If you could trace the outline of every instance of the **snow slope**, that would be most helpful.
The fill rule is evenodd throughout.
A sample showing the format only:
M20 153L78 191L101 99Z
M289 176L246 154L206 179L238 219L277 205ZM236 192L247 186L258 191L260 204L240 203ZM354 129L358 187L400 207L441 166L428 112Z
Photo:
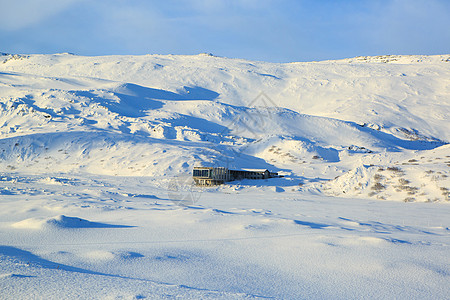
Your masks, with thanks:
M450 55L361 57L337 61L279 64L223 58L209 55L185 56L162 55L83 57L65 53L52 55L0 55L0 265L0 298L26 298L30 295L45 298L173 298L374 298L444 298L450 292L446 284L450 273L448 256L450 167ZM268 169L279 172L285 177L264 181L246 180L206 189L192 187L190 175L196 165Z
M449 79L450 55L432 56L399 56L355 58L346 60L304 63L278 64L221 58L207 55L189 56L164 56L158 55L130 56L83 57L68 54L23 56L13 60L11 56L5 56L1 70L71 79L60 79L61 86L71 80L79 87L93 87L79 78L91 78L130 83L159 90L150 90L155 98L171 99L216 100L229 104L247 106L262 90L272 99L275 104L305 114L329 117L378 127L388 132L396 133L400 128L418 130L418 134L449 141L449 134L445 127L448 113ZM168 95L164 95L164 91L184 94L184 96Z

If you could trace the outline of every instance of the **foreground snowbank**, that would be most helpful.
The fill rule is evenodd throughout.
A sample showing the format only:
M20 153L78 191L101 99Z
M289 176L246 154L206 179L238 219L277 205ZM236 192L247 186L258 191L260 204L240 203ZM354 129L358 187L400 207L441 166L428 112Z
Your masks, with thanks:
M164 187L156 188L154 182L141 177L127 178L90 176L66 177L52 177L65 184L55 184L39 176L17 176L9 180L11 194L2 194L0 205L0 231L2 236L0 285L7 298L39 297L128 298L250 298L259 296L281 298L368 298L379 297L406 299L445 298L449 291L447 283L450 272L447 251L450 225L448 221L449 206L444 203L410 203L315 196L285 188L283 192L247 188L239 189L234 185L194 192L199 195L190 207L168 198L169 193Z

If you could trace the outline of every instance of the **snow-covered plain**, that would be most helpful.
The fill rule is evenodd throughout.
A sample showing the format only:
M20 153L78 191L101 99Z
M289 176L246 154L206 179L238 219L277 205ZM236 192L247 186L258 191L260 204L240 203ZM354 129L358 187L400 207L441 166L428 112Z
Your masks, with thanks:
M449 202L450 176L450 55L361 57L337 61L279 64L222 58L204 54L195 56L165 56L161 55L84 57L68 54L42 55L2 55L0 64L0 298L119 298L123 299L186 298L259 298L296 299L355 298L446 299L450 293L450 207ZM193 187L190 175L195 165L269 169L285 176L267 180L246 180L209 188Z

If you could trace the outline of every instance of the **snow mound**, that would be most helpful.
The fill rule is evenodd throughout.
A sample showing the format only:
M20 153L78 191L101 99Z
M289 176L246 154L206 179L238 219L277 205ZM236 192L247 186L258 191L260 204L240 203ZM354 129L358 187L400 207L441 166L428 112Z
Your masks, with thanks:
M445 145L430 151L417 152L415 156L387 165L361 165L347 172L343 175L337 177L333 180L321 185L321 189L326 193L334 196L353 197L371 197L382 200L401 200L405 202L446 202L450 201L449 193L450 181L450 172L447 170L450 163L449 155L450 145Z
M13 224L12 223L12 227L23 229L49 229L53 228L62 229L87 228L122 228L133 227L131 226L119 225L115 225L103 223L94 222L80 218L76 217L70 217L63 215L42 219L38 218L31 218L20 221Z

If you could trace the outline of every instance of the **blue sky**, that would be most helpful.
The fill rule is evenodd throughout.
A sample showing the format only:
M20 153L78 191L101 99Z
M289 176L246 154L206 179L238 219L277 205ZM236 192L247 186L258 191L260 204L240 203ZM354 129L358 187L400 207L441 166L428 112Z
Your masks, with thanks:
M277 0L164 0L158 1L146 0L0 0L0 52L15 53L47 53L70 52L81 55L142 54L195 54L206 52L220 56L279 62L305 61L346 58L363 55L402 54L450 54L450 0Z

